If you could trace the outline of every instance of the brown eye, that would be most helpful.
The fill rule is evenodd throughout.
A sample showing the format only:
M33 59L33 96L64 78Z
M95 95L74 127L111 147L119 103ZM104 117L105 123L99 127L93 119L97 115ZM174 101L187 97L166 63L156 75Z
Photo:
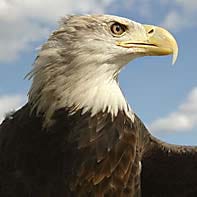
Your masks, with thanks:
M115 23L111 25L111 29L112 33L116 35L120 35L124 33L126 29L127 28L123 25L118 23Z

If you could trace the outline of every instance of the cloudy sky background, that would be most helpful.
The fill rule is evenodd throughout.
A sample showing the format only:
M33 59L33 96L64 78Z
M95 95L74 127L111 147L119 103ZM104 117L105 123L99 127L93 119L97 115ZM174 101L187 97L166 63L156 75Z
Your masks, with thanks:
M0 0L0 121L2 121L4 116L8 111L18 108L27 101L27 92L31 82L24 79L25 74L30 71L39 46L46 40L51 31L55 29L59 18L67 14L82 13L104 13L123 16L142 23L160 25L166 28L173 33L176 38L179 45L179 57L175 65L171 66L171 57L147 57L138 59L128 65L122 72L120 76L120 83L129 103L135 111L150 129L153 134L162 139L172 143L187 144L197 144L197 73L196 56L197 40L196 36L197 30L197 0L160 0L156 1L152 0L95 0L58 0L54 1L46 0Z

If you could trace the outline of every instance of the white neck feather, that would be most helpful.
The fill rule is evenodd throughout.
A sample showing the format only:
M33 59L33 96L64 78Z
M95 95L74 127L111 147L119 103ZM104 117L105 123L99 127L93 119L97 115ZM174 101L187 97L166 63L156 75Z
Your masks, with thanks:
M37 109L37 113L44 113L45 117L45 125L50 124L51 118L54 112L59 109L63 108L72 109L71 114L73 114L82 108L82 114L90 111L92 116L100 112L107 112L112 114L112 118L116 116L119 110L123 111L134 122L134 114L131 110L124 97L115 78L117 74L117 65L109 64L111 65L104 64L100 65L96 65L95 63L77 66L73 66L69 65L69 70L66 65L60 65L62 64L54 65L49 64L45 66L36 65L36 62L33 74L34 77L32 87L29 93L29 100L33 105L33 109Z
M59 92L62 96L62 101L60 102L62 106L70 106L68 107L76 106L75 110L83 109L82 114L87 113L85 112L91 111L92 116L100 112L106 112L111 113L112 117L117 116L118 110L124 111L131 118L131 111L118 85L116 79L112 78L113 74L113 69L109 69L110 65L103 65L99 68L98 68L93 72L90 66L83 68L83 76L71 76L81 79L75 83L74 89L70 90L67 87L64 92Z

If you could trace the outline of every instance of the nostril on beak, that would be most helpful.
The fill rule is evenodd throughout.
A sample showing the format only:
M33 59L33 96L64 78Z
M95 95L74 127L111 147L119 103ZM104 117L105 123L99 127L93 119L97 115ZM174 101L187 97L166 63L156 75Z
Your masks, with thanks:
M148 32L148 34L150 34L154 33L154 29L150 29Z

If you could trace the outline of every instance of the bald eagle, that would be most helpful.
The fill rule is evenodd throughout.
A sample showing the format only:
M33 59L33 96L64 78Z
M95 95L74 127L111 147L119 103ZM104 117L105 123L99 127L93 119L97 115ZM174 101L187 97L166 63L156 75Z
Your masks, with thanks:
M138 57L147 56L173 54L174 63L178 53L177 43L171 34L163 28L149 25L143 25L124 18L107 15L78 15L63 18L58 29L51 34L48 40L42 47L34 63L34 67L29 76L33 80L29 95L28 102L20 109L11 115L7 116L0 126L0 197L7 197L94 197L122 197L126 196L137 197L141 196L150 197L154 196L158 197L163 196L173 197L190 196L197 196L197 147L192 147L171 145L160 141L152 136L128 104L121 91L118 84L118 75L122 67L130 61Z

